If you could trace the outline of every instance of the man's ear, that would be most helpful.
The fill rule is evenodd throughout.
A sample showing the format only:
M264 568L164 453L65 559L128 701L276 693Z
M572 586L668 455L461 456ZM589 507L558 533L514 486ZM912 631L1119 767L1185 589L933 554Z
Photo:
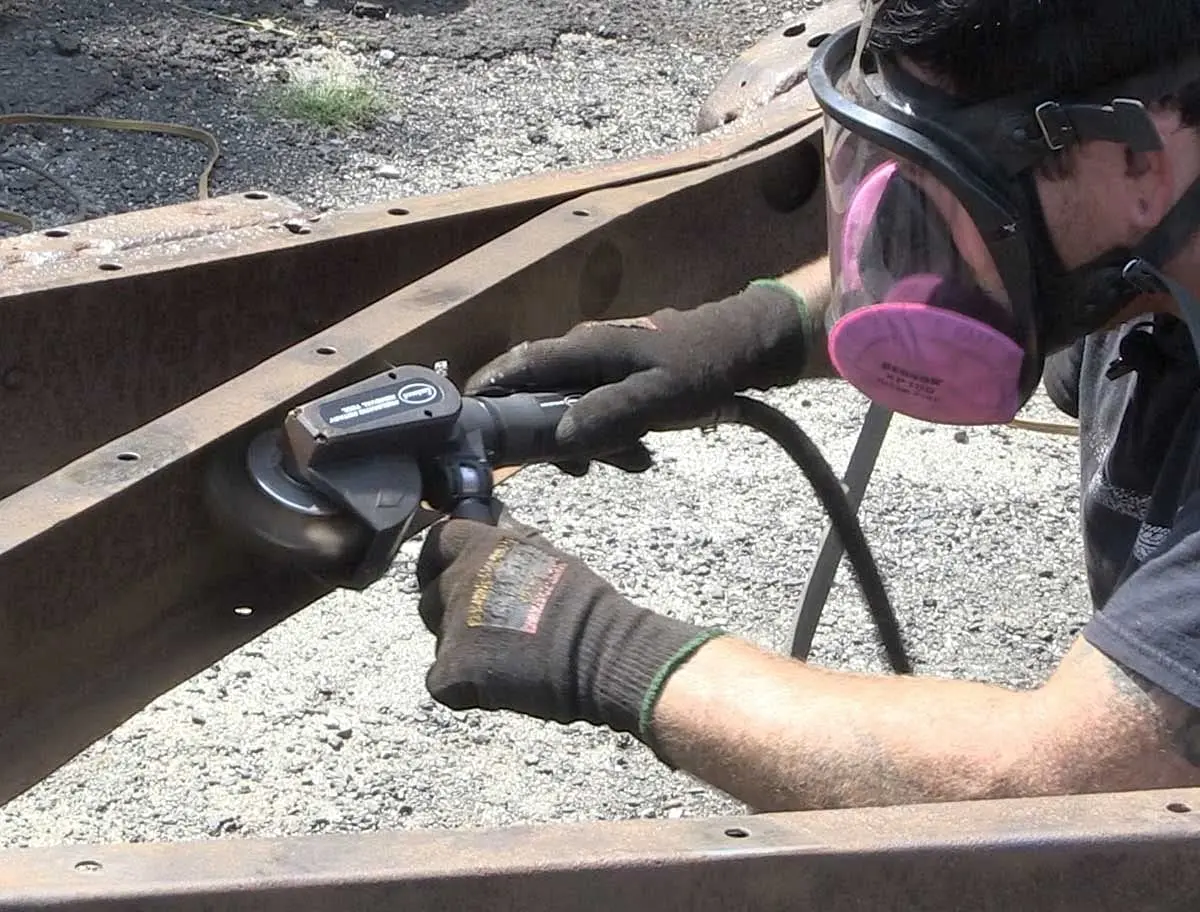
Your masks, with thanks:
M1149 152L1136 152L1131 149L1125 149L1126 176L1132 183L1128 197L1130 210L1127 214L1134 226L1141 232L1148 231L1159 223L1172 206L1176 198L1175 171L1171 151L1173 135L1178 132L1180 125L1178 112L1161 110L1151 114L1163 142L1163 149Z
M1126 149L1126 175L1134 184L1129 195L1131 210L1128 215L1133 225L1146 232L1160 222L1174 201L1174 172L1170 157L1166 151L1136 152Z

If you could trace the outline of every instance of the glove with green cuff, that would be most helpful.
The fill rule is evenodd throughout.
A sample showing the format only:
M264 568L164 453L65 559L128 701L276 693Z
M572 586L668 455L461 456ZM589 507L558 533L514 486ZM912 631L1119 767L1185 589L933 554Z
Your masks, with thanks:
M499 527L456 518L431 527L418 561L417 576L421 592L419 610L424 623L437 640L436 658L427 675L427 687L434 698L451 709L508 710L565 724L580 720L632 734L654 749L650 723L655 705L669 676L701 647L722 633L663 616L633 604L574 557L557 549L536 531L504 516Z

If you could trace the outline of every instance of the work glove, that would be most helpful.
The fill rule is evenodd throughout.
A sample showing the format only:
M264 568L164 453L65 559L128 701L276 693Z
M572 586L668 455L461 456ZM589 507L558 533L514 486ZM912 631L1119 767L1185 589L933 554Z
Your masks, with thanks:
M585 393L565 414L556 431L562 447L585 454L583 458L554 463L562 470L577 476L587 472L593 458L629 472L645 471L652 463L652 456L640 439L648 432L709 425L721 405L737 393L753 388L763 390L792 384L802 377L813 332L808 312L798 293L776 281L757 281L737 295L688 310L662 309L640 319L583 322L561 337L524 342L482 367L463 386L468 395L523 391Z
M418 559L419 611L427 629L437 637L436 659L425 677L430 695L451 709L508 710L564 724L581 721L631 734L653 748L649 724L654 705L670 673L719 632L666 617L636 606L573 556L558 550L536 531L514 521L505 512L498 527L455 518L431 526Z

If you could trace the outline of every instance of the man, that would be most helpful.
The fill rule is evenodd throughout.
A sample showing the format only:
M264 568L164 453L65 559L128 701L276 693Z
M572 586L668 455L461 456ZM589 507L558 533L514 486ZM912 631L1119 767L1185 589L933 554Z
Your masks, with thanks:
M733 635L691 626L635 605L530 528L449 521L432 529L420 557L421 612L439 647L427 680L432 695L453 708L505 709L563 722L582 720L632 733L663 759L763 811L1200 786L1200 373L1188 324L1200 310L1200 135L1199 1L1144 0L1133 15L1121 0L870 0L860 27L826 40L810 70L809 80L825 111L832 279L804 272L750 285L742 294L686 312L660 311L642 322L579 326L563 338L519 346L482 370L467 388L590 388L559 428L563 440L631 472L646 469L651 457L638 440L647 430L700 424L731 393L839 375L890 408L927 420L974 425L1011 419L1042 380L1057 405L1080 419L1084 538L1096 614L1044 685L1022 692L974 682L839 673L762 651ZM562 468L587 472L586 460Z

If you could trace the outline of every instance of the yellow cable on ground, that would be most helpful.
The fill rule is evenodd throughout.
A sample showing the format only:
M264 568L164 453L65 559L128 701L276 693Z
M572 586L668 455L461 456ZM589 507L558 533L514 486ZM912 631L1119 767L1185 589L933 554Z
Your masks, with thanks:
M266 18L260 18L256 20L248 20L194 8L178 3L171 2L170 5L182 10L201 16L258 30L277 33L289 37L298 38L302 37L298 32L281 26L272 19Z
M182 137L204 144L210 151L209 157L200 175L198 185L198 199L207 199L209 195L209 181L211 173L220 155L220 144L214 135L202 129L181 124L173 123L81 116L26 113L0 114L0 126L37 123L52 124L124 131L158 133ZM16 225L31 231L33 225L31 220L18 213L0 209L0 221Z
M1017 429L1047 434L1067 436L1078 436L1079 430L1077 425L1019 419L1014 419L1006 425Z

